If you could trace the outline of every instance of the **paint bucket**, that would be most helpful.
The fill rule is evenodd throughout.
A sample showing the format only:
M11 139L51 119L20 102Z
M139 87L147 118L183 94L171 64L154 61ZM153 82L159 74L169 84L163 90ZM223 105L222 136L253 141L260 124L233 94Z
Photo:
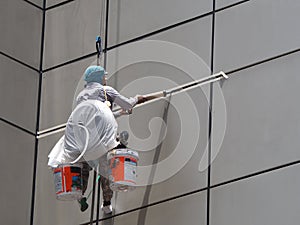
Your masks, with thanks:
M109 172L110 188L114 191L124 191L122 192L133 190L135 189L137 174L137 163L139 159L138 154L137 152L125 148L123 149L116 149L109 152L107 157L110 169Z
M78 163L76 164L70 165L66 164L64 165L60 165L56 168L53 171L56 196L57 199L65 201L78 200L82 198L82 164Z

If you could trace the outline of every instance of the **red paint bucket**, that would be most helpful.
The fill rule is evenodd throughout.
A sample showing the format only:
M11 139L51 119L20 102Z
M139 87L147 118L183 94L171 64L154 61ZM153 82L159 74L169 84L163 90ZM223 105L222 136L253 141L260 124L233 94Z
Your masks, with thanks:
M108 159L110 169L109 173L110 187L113 191L127 191L135 189L137 174L137 163L139 159L138 154L137 152L127 149L115 149L108 153L107 159Z
M69 165L61 165L56 168L53 170L55 187L56 197L58 200L69 201L74 200L78 200L82 198L82 164L77 163L79 164Z

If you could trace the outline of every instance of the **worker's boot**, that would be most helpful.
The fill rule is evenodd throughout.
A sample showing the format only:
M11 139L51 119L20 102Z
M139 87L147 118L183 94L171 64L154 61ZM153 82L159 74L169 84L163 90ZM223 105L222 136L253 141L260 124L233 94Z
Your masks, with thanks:
M105 215L106 214L111 214L112 212L112 208L111 203L109 200L108 202L104 201L101 207L101 208Z
M85 197L81 198L80 200L78 200L79 205L80 203L80 210L83 212L87 210L88 206L89 206L87 202L87 198Z

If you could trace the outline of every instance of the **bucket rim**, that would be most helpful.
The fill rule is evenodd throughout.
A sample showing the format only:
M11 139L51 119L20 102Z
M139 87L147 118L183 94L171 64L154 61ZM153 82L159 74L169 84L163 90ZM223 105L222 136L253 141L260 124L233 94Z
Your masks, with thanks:
M78 167L82 168L83 166L83 164L78 162L74 164L68 163L59 164L56 168L60 168L68 166L72 167L70 166Z
M139 160L139 156L137 151L132 150L128 148L121 148L119 149L114 149L109 152L108 153L107 158L108 160L113 158L116 157L127 157L127 156L135 158L135 159Z

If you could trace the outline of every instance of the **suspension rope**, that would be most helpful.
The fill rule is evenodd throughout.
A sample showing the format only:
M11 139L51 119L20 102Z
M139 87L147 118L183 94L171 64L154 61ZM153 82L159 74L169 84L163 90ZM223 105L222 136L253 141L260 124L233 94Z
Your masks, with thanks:
M101 12L100 23L99 33L100 37L103 37L104 33L103 34L104 30L104 21L105 23L104 19L105 9L106 8L105 4L105 0L101 0L101 10L100 14Z
M102 38L104 34L105 21L104 20L106 4L105 5L105 0L101 0L101 4L100 19L99 34L100 35L96 37L96 41L97 59L97 65L99 66L101 64L102 60L103 47L102 42L103 39Z

